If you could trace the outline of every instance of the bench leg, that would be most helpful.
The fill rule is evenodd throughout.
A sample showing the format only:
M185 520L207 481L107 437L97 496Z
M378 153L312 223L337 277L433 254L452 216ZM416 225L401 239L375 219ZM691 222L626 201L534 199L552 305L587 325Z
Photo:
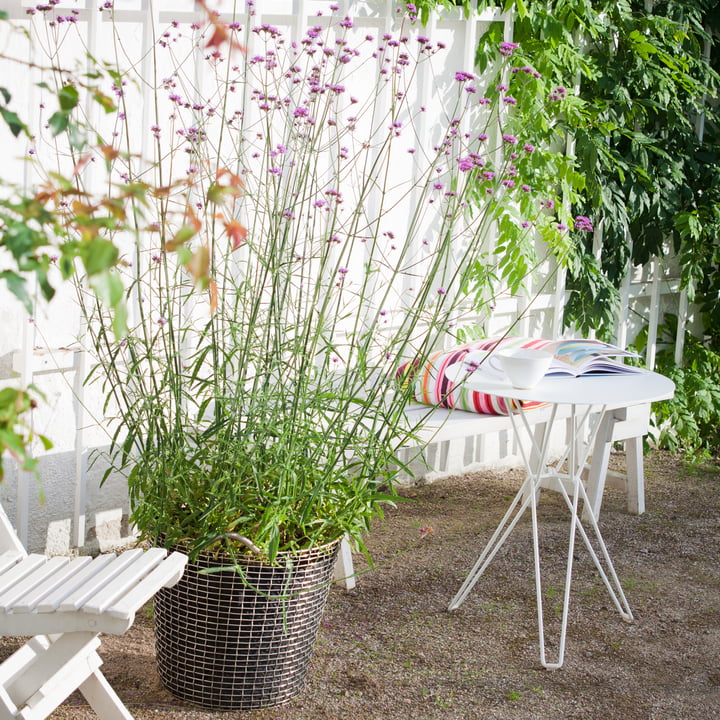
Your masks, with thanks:
M627 509L630 514L640 515L645 512L644 472L643 459L643 438L640 436L625 440L627 485L626 487L627 497Z
M539 473L544 469L540 467L541 455L541 448L543 448L546 438L546 432L548 432L548 423L537 423L533 431L533 438L532 447L530 451L529 459L530 467L533 473ZM523 495L523 501L527 499L527 494L533 492L529 483ZM537 505L539 499L540 491L539 487L535 491L534 503Z
M356 578L354 572L354 568L351 549L349 542L344 538L342 541L334 569L334 580L344 584L347 591L352 590L356 585Z
M586 490L588 501L583 510L583 519L588 521L591 513L597 522L599 516L602 502L612 445L612 437L615 418L611 412L604 415L597 433L588 474Z

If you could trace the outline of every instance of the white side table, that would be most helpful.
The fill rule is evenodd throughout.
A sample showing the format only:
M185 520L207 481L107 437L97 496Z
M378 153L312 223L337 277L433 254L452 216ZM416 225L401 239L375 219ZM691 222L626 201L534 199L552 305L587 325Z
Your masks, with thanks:
M469 374L459 362L457 367L448 369L449 376L454 369L454 381L463 378L467 388L497 395L509 400L546 402L552 406L551 416L541 439L534 436L522 410L513 411L510 417L527 472L526 478L500 523L449 606L451 612L460 606L526 510L531 509L540 657L543 666L550 669L563 665L576 530L580 534L616 608L623 618L629 621L633 618L593 512L586 513L586 518L599 549L598 555L578 513L579 498L586 507L590 502L580 476L605 413L621 408L668 399L674 395L674 383L660 374L648 371L636 374L610 374L572 378L546 377L535 388L523 390L512 387L508 381L479 369ZM570 528L562 615L557 662L549 662L546 657L537 512L537 500L542 487L551 487L561 493L570 511ZM570 405L571 428L565 453L557 462L550 464L547 457L552 428L560 405ZM591 415L595 418L588 436L582 430Z

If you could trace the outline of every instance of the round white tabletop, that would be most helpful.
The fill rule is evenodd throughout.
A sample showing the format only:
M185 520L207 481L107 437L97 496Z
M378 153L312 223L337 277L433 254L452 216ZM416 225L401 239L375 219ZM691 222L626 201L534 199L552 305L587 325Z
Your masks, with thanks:
M566 376L549 376L544 378L532 389L520 389L513 386L507 379L488 372L483 372L482 366L476 371L468 373L461 363L447 369L446 374L455 383L464 376L463 386L468 389L521 401L545 402L554 404L603 405L609 409L670 399L674 394L675 385L671 380L660 374L649 371L627 374L608 373L576 377Z

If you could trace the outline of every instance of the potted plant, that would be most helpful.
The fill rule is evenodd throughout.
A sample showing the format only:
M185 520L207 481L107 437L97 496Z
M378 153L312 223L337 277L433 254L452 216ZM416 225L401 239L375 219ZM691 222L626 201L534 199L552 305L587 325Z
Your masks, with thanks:
M106 244L122 261L91 276L92 292L78 284L89 349L98 361L88 381L102 382L111 432L108 470L127 475L133 523L143 540L186 550L193 562L182 583L158 596L156 608L160 678L172 693L210 708L247 708L284 702L302 688L339 541L348 535L361 547L371 519L396 498L397 450L413 435L403 411L412 398L412 384L395 375L401 363L432 351L459 320L470 281L489 295L496 273L519 285L519 271L491 253L489 228L513 223L503 249L527 261L538 228L566 255L573 245L548 209L552 199L544 186L540 203L528 183L540 177L533 143L513 133L508 88L479 92L472 72L441 66L444 48L412 28L413 12L398 14L396 32L372 35L331 6L316 25L291 38L269 24L255 25L250 2L248 13L229 18L207 11L201 22L155 29L155 44L140 63L93 63L93 74L56 73L64 114L48 127L55 137L52 149L38 142L33 161L45 180L45 198L62 220L68 242ZM433 66L443 68L432 101L446 106L428 128L417 78ZM513 75L514 91L539 93L538 77L524 71ZM51 7L40 6L57 47L67 38ZM83 116L85 96L98 103L105 115ZM503 44L500 60L511 66L514 46ZM58 157L58 138L68 134L67 158ZM49 155L65 172L45 173ZM113 24L117 48L123 30Z

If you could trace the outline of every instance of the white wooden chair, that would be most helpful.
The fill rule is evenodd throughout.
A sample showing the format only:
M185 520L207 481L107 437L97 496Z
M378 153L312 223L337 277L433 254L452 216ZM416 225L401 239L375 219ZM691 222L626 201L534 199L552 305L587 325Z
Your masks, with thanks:
M136 613L160 588L173 586L183 574L188 557L180 553L167 554L163 549L132 549L119 554L72 558L27 554L0 504L0 635L32 638L0 665L0 720L40 720L46 717L78 688L102 720L133 720L131 715L99 669L102 661L97 652L100 633L122 634L132 625Z

